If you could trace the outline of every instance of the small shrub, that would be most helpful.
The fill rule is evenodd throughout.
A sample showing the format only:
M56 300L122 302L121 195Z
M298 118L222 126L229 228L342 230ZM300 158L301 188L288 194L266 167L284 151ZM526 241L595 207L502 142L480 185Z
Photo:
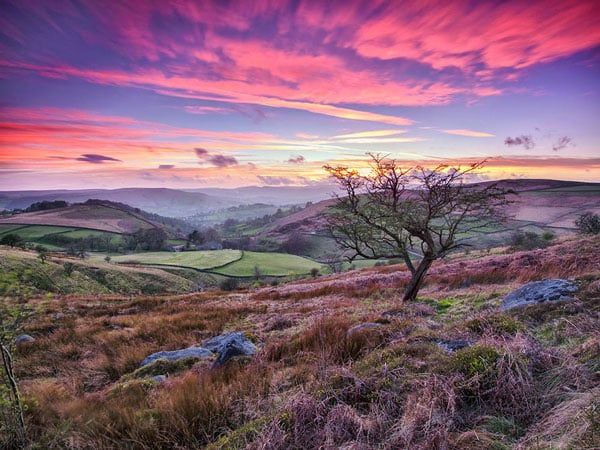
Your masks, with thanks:
M11 247L19 246L23 241L21 237L17 234L10 233L5 235L0 239L0 245L7 245Z
M463 374L469 377L478 376L489 376L491 372L495 369L498 360L500 356L497 349L495 347L483 345L475 345L475 346L464 348L457 351L452 361L451 365L454 370Z
M548 240L537 234L533 232L527 232L517 231L511 236L510 243L512 250L532 250L540 248L546 248L549 244Z
M514 335L519 331L523 331L526 329L525 325L518 321L512 317L501 313L496 314L491 314L487 316L473 319L465 323L466 328L481 335L486 332L491 332L495 334L503 334Z
M73 264L73 263L68 261L63 264L63 269L66 276L69 277L71 276L75 268L75 264Z
M239 287L239 281L235 278L231 278L229 277L225 279L219 285L221 290L226 291L233 291L238 289Z
M544 231L541 236L543 240L550 241L553 239L554 239L555 235L553 232L549 231Z
M596 234L600 233L600 215L589 212L586 212L578 217L575 221L575 224L579 232L583 234Z

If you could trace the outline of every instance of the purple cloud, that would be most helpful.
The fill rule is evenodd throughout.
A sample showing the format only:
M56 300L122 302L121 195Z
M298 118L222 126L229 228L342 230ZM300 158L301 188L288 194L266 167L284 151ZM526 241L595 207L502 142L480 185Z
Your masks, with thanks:
M526 149L531 149L535 147L535 143L531 135L522 135L514 138L510 137L507 137L504 142L506 146L522 146Z
M230 166L237 165L238 163L237 159L233 157L217 154L209 157L208 160L211 163L215 166L220 167L226 167Z
M208 151L206 149L200 148L195 148L194 150L196 154L199 158L204 158L208 155Z
M227 167L237 165L238 163L237 159L234 157L218 154L209 154L208 150L201 148L195 148L194 150L198 158L204 161L206 161L217 167Z
M552 147L553 151L557 151L562 149L565 148L570 145L572 146L576 145L573 142L572 138L568 136L562 136L554 143Z
M301 164L305 162L305 158L301 155L300 155L296 157L292 157L288 159L288 162L292 164Z
M174 168L176 166L169 164L163 164L165 165L160 165L159 164L158 169L163 170L169 170Z
M109 161L121 162L121 160L106 156L97 154L83 154L78 158L75 160L94 164L100 164Z

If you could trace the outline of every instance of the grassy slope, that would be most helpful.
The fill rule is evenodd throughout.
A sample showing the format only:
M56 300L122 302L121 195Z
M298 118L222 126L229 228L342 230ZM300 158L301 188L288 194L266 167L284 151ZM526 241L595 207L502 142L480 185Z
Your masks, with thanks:
M164 252L153 252L116 256L112 260L118 263L125 264L170 265L210 271L222 275L236 277L251 277L256 275L255 267L258 267L260 274L264 276L306 275L314 268L321 269L321 264L300 256L278 253L264 253L234 250L219 250L214 251Z
M401 291L409 277L397 267L383 267L231 295L217 292L182 296L101 297L71 296L27 301L36 311L24 324L24 330L38 339L16 353L16 369L30 407L25 415L32 438L40 449L76 441L81 448L198 448L211 444L211 448L400 448L499 449L599 448L600 444L600 237L570 241L544 250L458 259L435 265L417 303L401 304ZM187 371L187 365L169 365L167 383L130 379L142 358L155 351L183 348L220 333L240 329L265 346L250 364L234 364L221 370L209 369L210 361ZM497 310L504 295L528 281L554 277L574 277L581 284L577 302L549 304L501 313ZM472 348L449 354L435 344L440 339L460 339L472 342ZM348 328L362 322L377 322L382 325L349 335Z
M242 252L239 250L219 250L217 251L199 251L177 252L151 252L117 256L113 257L113 262L124 263L131 263L153 265L153 264L183 266L198 269L209 269L227 264L242 258Z
M150 221L131 212L122 210L116 207L111 207L94 204L90 205L78 204L69 207L35 212L18 214L8 218L0 219L0 224L9 224L46 225L79 228L85 228L116 233L132 233L136 231L140 228L151 228L157 226Z
M118 266L101 261L83 260L54 255L43 263L38 258L36 252L11 249L0 246L0 296L49 293L58 294L90 294L186 292L193 288L193 283L185 278L156 269L148 268L130 268Z
M256 268L258 268L260 274L274 276L301 275L310 273L313 268L321 269L321 264L300 256L278 253L262 253L245 251L242 258L222 268L216 269L215 272L225 275L232 276L248 277L256 275Z

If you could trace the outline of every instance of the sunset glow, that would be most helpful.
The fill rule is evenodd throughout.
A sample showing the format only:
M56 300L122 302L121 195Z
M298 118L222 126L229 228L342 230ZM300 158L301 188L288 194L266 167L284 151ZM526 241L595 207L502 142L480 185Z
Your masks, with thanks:
M326 181L325 164L364 164L366 152L386 154L410 164L466 163L487 158L481 179L513 177L600 181L600 2L592 0L571 1L435 2L354 1L332 2L264 0L250 1L38 1L4 0L0 6L0 190L148 187L196 188L213 187L312 185Z

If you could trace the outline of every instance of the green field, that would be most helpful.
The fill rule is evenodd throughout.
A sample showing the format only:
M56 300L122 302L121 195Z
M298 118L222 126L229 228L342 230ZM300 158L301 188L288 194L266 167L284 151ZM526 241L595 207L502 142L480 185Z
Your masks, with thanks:
M187 267L204 270L209 269L233 262L241 258L243 253L239 250L218 250L216 251L199 251L177 252L150 252L133 254L116 256L112 257L112 262L151 265L167 265Z
M60 234L66 237L76 239L85 238L89 236L101 236L110 235L115 238L120 236L121 234L104 231L84 229L74 229Z
M10 226L14 228L13 232L21 237L24 241L34 241L43 237L47 235L52 234L68 232L73 232L78 230L77 228L56 226L36 225L27 226L19 225L18 227Z
M18 230L24 227L23 225L0 224L0 237L7 234L14 233Z
M121 236L117 233L113 233L109 232L82 228L58 226L44 225L0 225L0 236L12 233L19 235L24 241L36 241L48 235L60 234L63 236L74 239L85 238L89 236L101 236L109 234L115 237Z
M262 253L245 251L241 259L220 269L216 269L215 272L221 274L229 276L250 277L256 275L256 266L261 276L276 276L299 275L308 274L314 268L321 270L322 266L321 264L306 258L294 255L278 253Z

